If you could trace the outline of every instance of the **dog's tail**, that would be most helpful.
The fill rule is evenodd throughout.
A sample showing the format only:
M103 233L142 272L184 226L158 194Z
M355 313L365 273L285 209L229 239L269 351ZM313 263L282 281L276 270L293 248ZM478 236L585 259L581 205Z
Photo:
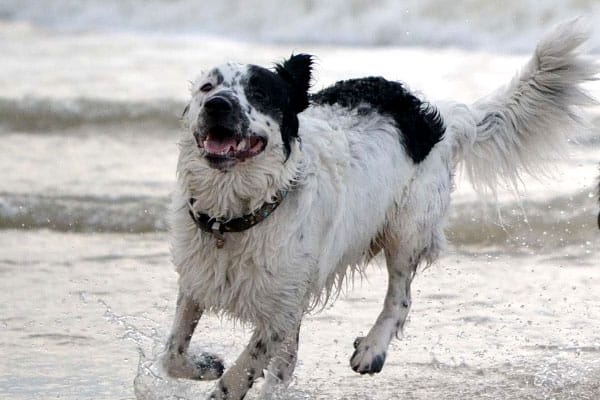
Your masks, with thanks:
M598 67L595 63L582 57L577 50L587 40L589 33L577 19L560 25L539 42L532 58L508 86L501 88L491 95L476 102L464 116L469 116L456 124L465 128L455 132L455 144L460 148L455 153L463 164L468 177L476 190L494 192L499 181L504 181L517 190L523 173L537 176L544 171L544 163L565 153L565 143L586 125L579 112L581 107L596 103L581 87L582 83L595 79Z

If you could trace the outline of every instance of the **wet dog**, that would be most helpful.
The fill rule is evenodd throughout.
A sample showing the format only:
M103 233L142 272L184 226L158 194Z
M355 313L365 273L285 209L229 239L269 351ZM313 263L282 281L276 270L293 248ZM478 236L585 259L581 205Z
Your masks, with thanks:
M349 366L361 375L381 372L390 340L402 330L411 305L411 282L420 264L434 262L444 247L444 230L455 170L462 165L476 188L495 187L500 179L515 183L523 172L535 173L539 163L563 147L566 137L578 127L577 108L591 102L579 85L595 77L595 66L578 55L577 49L587 38L574 22L559 27L539 43L531 60L507 86L469 106L450 102L433 105L415 96L401 83L374 77L342 81L310 95L312 56L298 53L271 70L254 65L226 64L206 72L193 85L183 119L187 129L179 144L178 189L173 201L172 232L172 257L180 277L176 316L163 358L163 366L172 377L205 380L221 378L211 399L241 399L266 369L265 392L289 381L295 367L301 321L306 312L328 301L350 270L364 267L373 256L383 251L390 276L383 309L367 335L356 339ZM224 313L254 326L254 332L247 347L225 373L222 360L213 354L188 355L188 347L197 322L204 312Z

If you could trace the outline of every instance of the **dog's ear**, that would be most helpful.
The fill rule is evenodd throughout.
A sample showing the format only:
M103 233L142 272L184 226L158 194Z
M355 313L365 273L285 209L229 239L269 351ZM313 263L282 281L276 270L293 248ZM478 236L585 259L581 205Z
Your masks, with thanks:
M276 73L287 82L291 84L293 90L292 101L292 106L295 112L299 113L308 107L308 91L310 87L313 61L313 57L308 54L296 54L298 55L293 55L282 63L275 66Z

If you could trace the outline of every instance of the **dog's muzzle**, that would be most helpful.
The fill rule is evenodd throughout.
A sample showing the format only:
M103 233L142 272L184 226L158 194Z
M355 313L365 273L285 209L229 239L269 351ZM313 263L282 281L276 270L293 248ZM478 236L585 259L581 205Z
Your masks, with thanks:
M267 138L263 136L249 133L247 128L248 124L247 118L241 111L241 107L238 101L225 93L214 95L206 100L199 116L198 129L192 133L199 148L204 151L204 156L212 167L220 169L231 167L237 163L260 154L265 148L267 144Z

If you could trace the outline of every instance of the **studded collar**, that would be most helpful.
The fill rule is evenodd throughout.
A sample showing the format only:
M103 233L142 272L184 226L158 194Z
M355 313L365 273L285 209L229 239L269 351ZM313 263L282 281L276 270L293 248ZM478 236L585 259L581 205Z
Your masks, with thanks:
M197 199L191 197L188 201L188 210L192 219L199 229L205 232L213 234L216 240L216 248L223 248L225 241L225 233L232 232L241 232L249 229L266 219L281 203L287 195L288 190L279 190L276 194L272 202L265 202L260 208L253 212L239 217L227 220L212 217L203 213L198 213L194 211L193 206Z

